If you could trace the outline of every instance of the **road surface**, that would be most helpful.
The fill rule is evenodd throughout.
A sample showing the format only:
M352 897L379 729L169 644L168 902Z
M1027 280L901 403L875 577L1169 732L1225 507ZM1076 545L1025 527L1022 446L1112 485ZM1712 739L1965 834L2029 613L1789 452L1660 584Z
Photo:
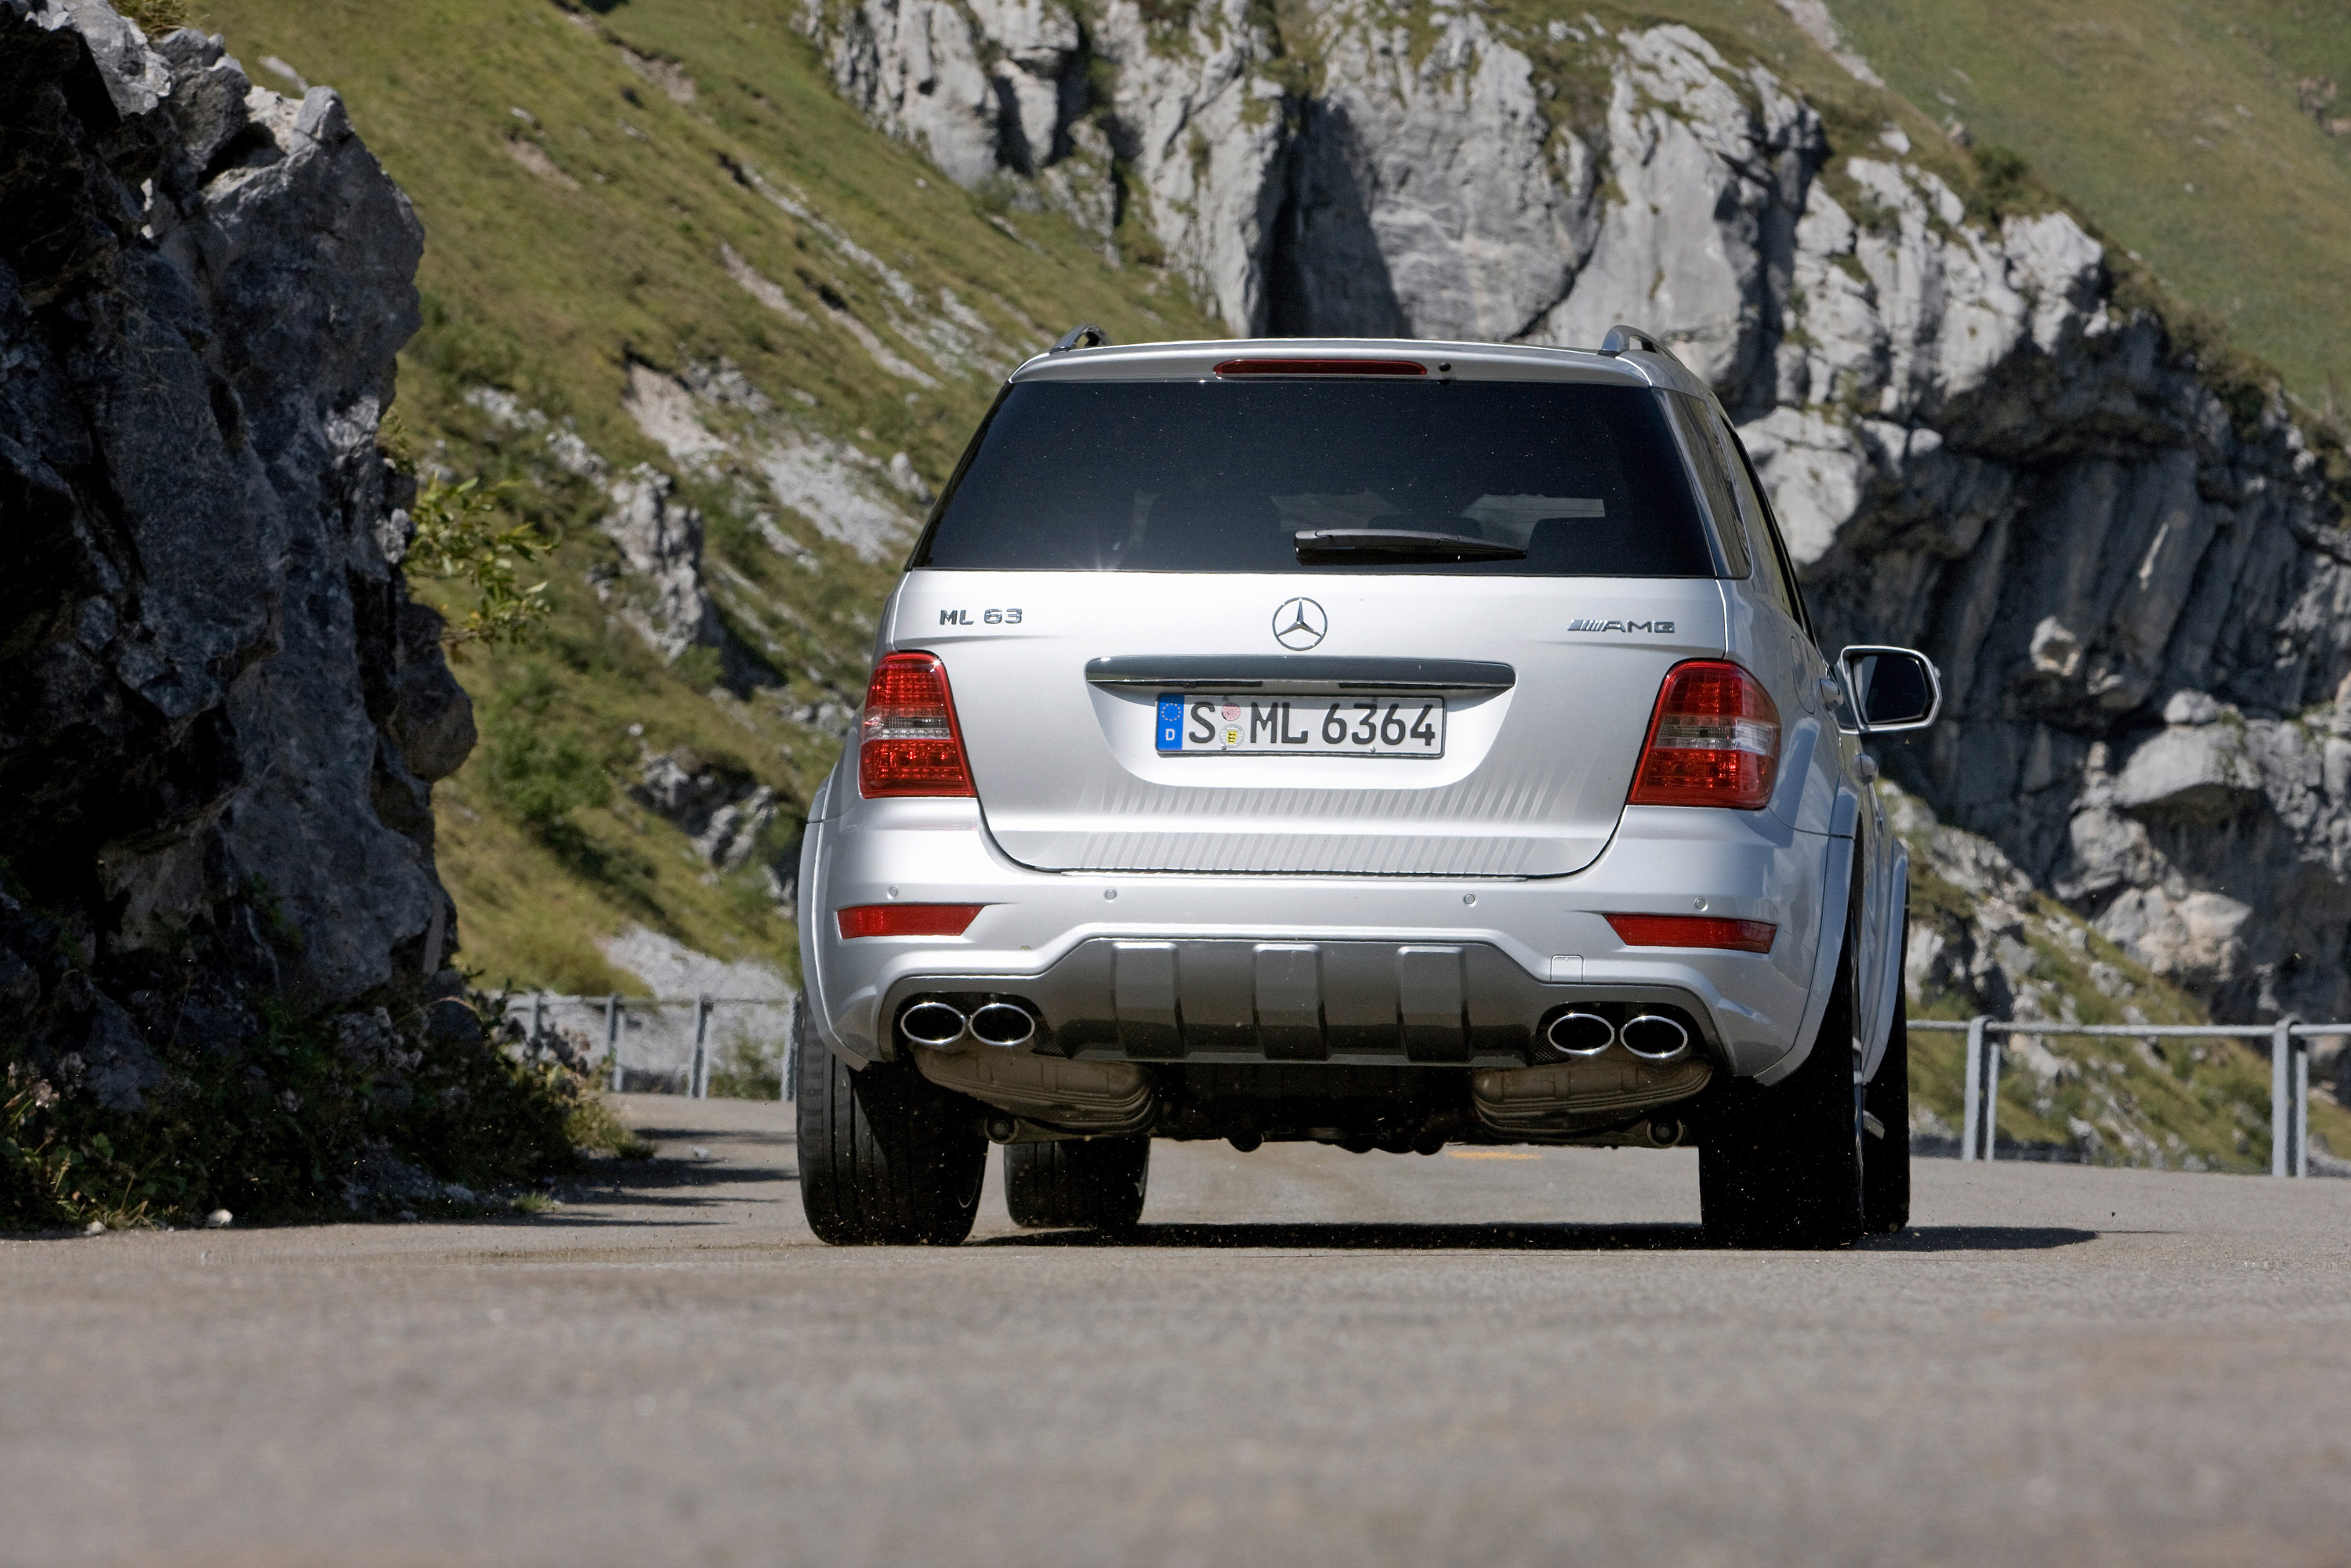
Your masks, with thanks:
M992 1171L980 1232L961 1249L825 1249L803 1228L785 1107L628 1097L623 1111L664 1153L539 1218L0 1241L0 1563L47 1564L960 1564L2175 1563L2343 1564L2351 1552L2351 1183L1921 1161L1915 1231L1838 1255L1737 1255L1698 1244L1695 1157L1683 1151L1469 1151L1428 1157L1159 1144L1144 1232L1116 1248L1010 1230Z

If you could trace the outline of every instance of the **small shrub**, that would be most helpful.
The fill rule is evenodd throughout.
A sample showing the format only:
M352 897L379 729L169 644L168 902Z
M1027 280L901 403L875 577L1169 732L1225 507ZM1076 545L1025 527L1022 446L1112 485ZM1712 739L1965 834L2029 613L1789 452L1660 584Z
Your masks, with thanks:
M782 1065L780 1048L774 1042L760 1042L739 1034L728 1040L715 1059L709 1079L709 1092L713 1097L776 1100L780 1098Z
M724 674L724 658L717 648L697 645L684 650L671 666L681 681L696 691L706 691L721 685Z
M567 1119L565 1132L571 1144L583 1154L600 1154L628 1160L652 1159L655 1152L654 1145L626 1126L601 1096L590 1094L581 1096Z
M544 728L512 712L493 728L477 764L480 779L493 800L512 818L543 834L561 825L575 809L603 804L611 799L611 782L597 757L575 730Z
M1977 174L1976 208L1994 225L2008 214L2028 209L2036 194L2029 163L2022 155L2003 146L1980 142L1969 150Z
M523 588L518 581L519 565L543 553L547 544L529 523L499 527L500 498L507 486L482 489L475 478L453 483L436 479L421 489L410 512L416 527L405 563L410 570L467 581L479 594L479 603L443 638L454 655L473 643L491 645L521 642L551 612L545 581Z

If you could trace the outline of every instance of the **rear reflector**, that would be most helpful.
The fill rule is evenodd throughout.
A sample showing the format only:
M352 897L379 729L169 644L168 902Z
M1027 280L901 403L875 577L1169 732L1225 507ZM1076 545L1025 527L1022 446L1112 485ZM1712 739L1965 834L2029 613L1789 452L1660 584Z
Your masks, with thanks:
M1627 803L1638 805L1707 806L1757 810L1768 803L1774 781L1782 730L1776 706L1759 680L1737 664L1720 661L1692 661L1676 666L1666 677Z
M1763 954L1771 950L1777 929L1772 923L1701 916L1613 914L1604 916L1626 946L1651 947L1708 948Z
M919 936L961 936L985 904L887 904L841 908L836 918L843 938Z
M1416 361L1389 360L1292 359L1237 359L1217 363L1214 372L1220 377L1247 376L1426 376L1426 367Z
M972 796L976 794L943 664L928 653L898 653L886 655L872 671L862 716L859 777L861 793L867 798L910 796Z

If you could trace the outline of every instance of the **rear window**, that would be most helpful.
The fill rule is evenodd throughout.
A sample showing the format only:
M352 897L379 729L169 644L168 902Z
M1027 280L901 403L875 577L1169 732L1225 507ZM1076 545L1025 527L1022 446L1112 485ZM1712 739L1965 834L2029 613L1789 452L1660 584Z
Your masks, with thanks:
M1437 573L1447 575L1714 577L1704 528L1659 398L1646 389L1567 382L1031 382L1012 386L996 408L910 563L946 570Z

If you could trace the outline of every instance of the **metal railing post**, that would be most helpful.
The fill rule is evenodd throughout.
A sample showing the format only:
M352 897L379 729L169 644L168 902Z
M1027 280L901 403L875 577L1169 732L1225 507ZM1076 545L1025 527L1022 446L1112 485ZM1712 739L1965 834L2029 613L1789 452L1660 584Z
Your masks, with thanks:
M2292 1090L2293 1019L2282 1016L2272 1028L2272 1176L2283 1178L2294 1174L2294 1112Z
M2307 1177L2310 1042L2307 1038L2297 1036L2292 1040L2294 1068L2294 1155L2293 1175L2296 1178Z
M529 1051L531 1060L536 1061L543 1051L545 1003L546 999L544 991L533 992L529 1037Z
M1996 1159L1998 1087L2004 1043L2008 1037L1991 1037L1987 1030L1983 1050L1983 1102L1982 1117L1984 1145L1982 1157L1987 1163Z
M695 1099L705 1099L707 1095L708 1066L707 1034L714 998L705 992L697 997L694 1046L689 1079L689 1096Z
M2298 1178L2307 1175L2308 1107L2308 1040L2297 1035L2299 1020L2290 1015L2277 1020L2272 1030L2272 1176Z
M1982 1078L1986 1025L1991 1021L1987 1016L1979 1015L1968 1021L1965 1051L1963 1124L1959 1159L1971 1162L1979 1158L1980 1137L1983 1118Z
M618 1047L621 1024L620 998L616 992L608 996L605 1007L605 1038L611 1089L613 1092L625 1092L625 1071L619 1056Z

